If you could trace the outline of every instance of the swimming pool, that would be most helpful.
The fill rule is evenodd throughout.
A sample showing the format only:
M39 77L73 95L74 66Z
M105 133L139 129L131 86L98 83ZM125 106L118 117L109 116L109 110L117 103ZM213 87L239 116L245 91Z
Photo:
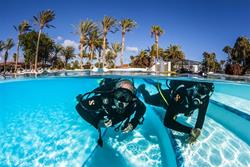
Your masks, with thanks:
M96 147L96 141L98 134L95 129L85 122L78 114L75 110L76 101L75 96L96 88L101 77L96 76L94 77L58 77L50 78L24 79L0 82L0 166L107 166L111 167L120 166L226 166L250 166L250 134L248 129L250 126L250 86L247 84L227 82L215 82L215 92L212 97L209 106L203 130L198 142L192 146L183 144L185 139L182 134L166 129L161 122L164 115L163 109L147 105L144 124L129 134L120 134L111 129L107 130L104 136L104 148ZM138 77L134 79L136 87L145 81ZM152 94L157 90L151 85L146 85ZM195 122L195 113L192 118L185 121L191 124ZM165 81L155 78L164 85ZM179 120L185 120L185 117L178 117Z

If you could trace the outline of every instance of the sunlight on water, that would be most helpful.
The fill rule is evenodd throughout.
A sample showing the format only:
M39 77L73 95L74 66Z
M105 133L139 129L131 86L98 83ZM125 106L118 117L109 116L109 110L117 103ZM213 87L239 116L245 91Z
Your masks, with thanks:
M96 134L87 127L81 119L77 119L76 115L69 115L73 112L67 112L63 106L52 106L48 107L42 106L33 107L33 111L29 110L24 110L30 107L20 107L19 110L18 115L13 115L11 121L10 119L6 128L5 126L5 132L0 134L0 145L4 147L0 147L0 166L6 166L4 165L14 166L18 165L25 166L64 165L77 165L81 164L91 151L93 146L95 145L95 140ZM16 109L19 108L15 106Z
M126 160L130 162L132 166L162 166L161 161L161 156L159 144L157 142L157 137L155 136L148 136L147 140L139 131L135 131L133 134L122 140L121 141L121 137L117 136L115 137L117 138L109 138L108 143L116 150L125 157Z
M213 120L207 116L205 123L203 127L202 133L197 142L193 145L186 145L185 138L182 134L173 131L175 137L178 144L179 148L181 148L182 155L184 158L184 166L206 166L210 167L217 166L223 166L221 167L231 166L244 167L248 166L250 163L250 146L235 136L235 135ZM194 114L192 119L188 119L187 123L188 122L191 124L195 124L195 122L197 115ZM211 105L209 109L214 109Z

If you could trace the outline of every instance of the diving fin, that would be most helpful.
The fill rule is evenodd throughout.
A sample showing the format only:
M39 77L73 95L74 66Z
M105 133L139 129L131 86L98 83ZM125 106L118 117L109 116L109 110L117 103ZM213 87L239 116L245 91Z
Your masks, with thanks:
M99 138L97 142L100 147L103 147L103 142L102 138Z
M161 87L161 83L160 82L156 82L152 79L148 78L144 79L143 79L146 83L150 84L156 87L156 88Z
M156 83L153 79L147 78L142 79L147 83L153 85L157 85L157 81Z
M97 142L100 147L103 147L103 142L102 137L101 128L98 128L99 136L99 137Z

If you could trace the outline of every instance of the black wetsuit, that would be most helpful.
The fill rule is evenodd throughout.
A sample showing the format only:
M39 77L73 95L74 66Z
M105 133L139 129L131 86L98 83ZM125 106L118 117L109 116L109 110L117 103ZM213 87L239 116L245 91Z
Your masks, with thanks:
M184 106L187 104L180 104L178 101L177 103L174 97L172 97L173 89L173 87L177 87L178 85L183 84L190 87L194 85L195 83L196 82L191 83L190 81L185 83L186 82L181 82L177 81L179 82L178 84L174 83L172 87L172 89L166 89L164 90L160 88L160 92L154 95L150 95L148 91L144 89L140 89L146 103L157 106L161 106L167 110L164 120L164 124L165 126L174 130L186 133L190 134L189 133L191 132L192 128L184 125L176 121L174 118L176 115L181 114L190 115L194 110L198 109L198 117L195 126L195 128L202 128L204 122L207 109L209 101L209 96L207 96L203 99L201 100L202 102L203 103L197 106L190 104L188 106ZM187 97L191 102L191 97ZM163 93L164 99L160 93L161 91L162 95ZM159 87L158 90L159 92Z
M133 125L133 129L135 129L140 122L146 110L146 108L144 104L136 97L133 98L132 102L131 102L122 110L120 110L115 106L114 101L113 92L112 90L108 91L106 86L106 88L102 88L97 90L100 92L104 92L99 95L94 96L86 99L80 100L78 104L76 105L76 109L82 118L83 118L97 129L99 128L98 125L101 120L107 119L112 120L112 126L113 126L124 121L125 121L126 124L130 123ZM134 113L134 117L131 120L130 116ZM112 84L108 84L110 88L113 88ZM126 126L125 124L124 127Z

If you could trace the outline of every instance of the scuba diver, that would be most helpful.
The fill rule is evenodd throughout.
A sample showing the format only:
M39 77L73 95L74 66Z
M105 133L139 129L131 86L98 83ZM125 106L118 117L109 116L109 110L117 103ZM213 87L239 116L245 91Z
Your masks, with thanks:
M102 147L103 143L101 135L101 128L105 128L117 126L115 128L115 132L120 130L124 133L128 133L136 128L138 124L142 124L144 119L143 116L146 110L145 106L136 96L136 90L134 86L133 82L127 79L117 79L105 78L100 83L99 87L90 92L88 92L82 95L78 95L77 98L78 104L76 105L76 109L80 116L98 130L99 134L98 144ZM133 118L130 117L134 114Z
M169 89L162 90L161 84L154 81L150 79L145 79L146 82L153 85L157 88L158 92L157 94L151 95L149 93L145 88L145 84L140 85L137 90L142 93L143 96L146 103L157 106L160 106L167 110L164 119L164 125L169 128L177 131L182 132L189 134L188 143L191 144L195 142L201 133L201 130L204 122L207 109L209 103L209 99L212 94L214 90L214 86L213 83L199 82L190 81L170 80L172 81L166 80L166 84ZM194 128L184 125L176 121L177 114L183 114L189 118L196 109L198 109L198 115L195 126Z

